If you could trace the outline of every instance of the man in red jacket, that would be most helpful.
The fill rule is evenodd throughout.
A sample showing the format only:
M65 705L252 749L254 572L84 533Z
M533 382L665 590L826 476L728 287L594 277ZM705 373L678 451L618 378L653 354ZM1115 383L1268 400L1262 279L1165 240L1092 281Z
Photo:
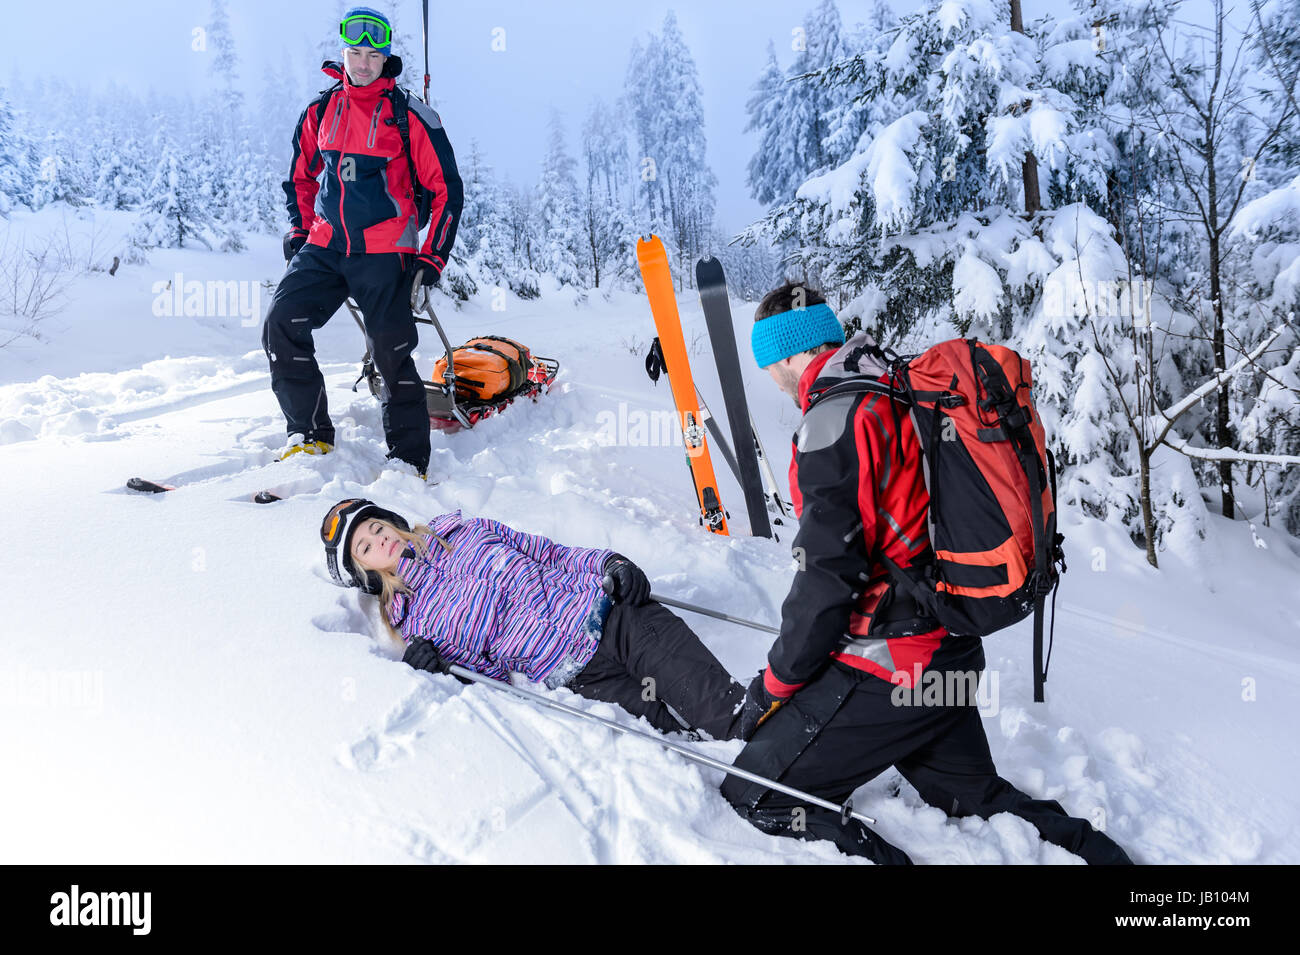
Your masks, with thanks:
M332 449L334 433L312 336L351 295L363 313L369 351L381 379L382 418L390 457L406 461L424 476L431 452L425 388L412 356L419 340L411 307L420 308L448 261L463 204L463 190L454 155L437 112L395 87L402 61L392 55L389 21L377 12L361 6L350 11L340 26L344 63L326 62L322 70L339 84L310 102L297 121L289 179L284 184L291 229L285 238L285 254L291 261L271 301L262 334L275 394L286 418L289 441L282 458L297 452L324 453ZM421 244L413 170L430 203L429 231ZM403 102L409 130L409 161L399 127Z
M1033 799L997 775L973 693L985 664L981 639L950 634L893 582L881 554L903 568L920 568L933 558L926 521L929 501L917 439L908 414L896 414L889 398L868 392L835 395L813 405L811 398L847 376L865 374L887 381L888 371L865 333L845 342L842 327L820 294L788 282L760 302L752 335L756 360L804 412L796 437L789 484L800 525L792 546L798 569L783 607L781 631L768 654L768 666L750 685L742 713L741 734L750 740L735 765L837 803L893 765L927 802L956 817L1011 812L1031 822L1045 838L1094 863L1130 863L1122 849L1086 821L1068 816L1057 802ZM729 775L722 793L756 827L773 834L834 841L842 851L884 863L909 864L909 856L855 819L842 824L839 815ZM925 673L944 675L940 694L919 693Z

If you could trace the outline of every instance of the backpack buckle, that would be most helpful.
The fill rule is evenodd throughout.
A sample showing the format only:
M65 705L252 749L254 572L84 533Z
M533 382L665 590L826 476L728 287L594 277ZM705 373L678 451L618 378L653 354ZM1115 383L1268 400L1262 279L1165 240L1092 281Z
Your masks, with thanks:
M1054 582L1049 574L1041 572L1036 569L1028 575L1028 581L1030 593L1036 598L1042 598L1048 596L1051 592L1054 586Z
M1015 405L1014 409L1004 414L1003 419L1006 425L1011 429L1018 430L1028 424L1030 419L1023 406Z

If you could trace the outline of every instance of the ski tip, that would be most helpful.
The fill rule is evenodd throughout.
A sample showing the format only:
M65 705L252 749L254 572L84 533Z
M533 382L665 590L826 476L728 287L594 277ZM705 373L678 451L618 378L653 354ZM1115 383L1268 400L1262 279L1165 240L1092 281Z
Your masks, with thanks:
M662 241L657 235L652 234L638 238L636 248L638 259L646 259L662 257L666 260L666 255Z
M260 504L268 504L281 501L281 497L269 491L264 490L256 493L253 497L254 502Z

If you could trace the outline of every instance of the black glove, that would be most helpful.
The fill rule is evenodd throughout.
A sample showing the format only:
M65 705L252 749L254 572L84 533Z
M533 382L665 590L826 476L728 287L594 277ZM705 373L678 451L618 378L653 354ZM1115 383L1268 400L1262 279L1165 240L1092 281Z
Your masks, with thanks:
M285 234L283 241L283 251L286 262L290 261L293 258L306 242L308 234L305 230L293 229Z
M432 640L418 638L413 640L407 649L403 657L403 662L418 670L424 670L446 674L450 672L450 664L442 658Z
M416 638L408 647L403 657L403 661L415 669L452 675L459 682L466 685L470 685L474 682L450 670L451 664L441 656L432 640Z
M433 260L423 256L418 256L413 261L408 274L411 276L411 286L410 299L413 312L419 313L424 311L428 303L430 290L440 281L441 269Z
M765 686L765 671L760 671L747 688L746 695L742 705L739 726L740 737L745 740L749 740L762 722L783 705L786 700L771 694Z
M432 287L439 283L442 269L430 258L419 256L414 261L413 265L415 280L425 287Z
M611 579L613 587L611 594L617 602L638 606L650 600L651 586L646 574L636 565L622 555L615 553L606 560L603 571L606 576Z

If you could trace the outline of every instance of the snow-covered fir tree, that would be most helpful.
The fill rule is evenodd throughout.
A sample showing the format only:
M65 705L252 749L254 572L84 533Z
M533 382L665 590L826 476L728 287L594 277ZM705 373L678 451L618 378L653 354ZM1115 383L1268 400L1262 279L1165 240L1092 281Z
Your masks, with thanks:
M1235 273L1234 281L1251 304L1245 320L1250 334L1257 339L1270 327L1285 326L1281 335L1242 381L1241 394L1252 399L1238 426L1242 448L1255 455L1300 455L1300 330L1295 322L1300 314L1300 106L1295 102L1300 95L1300 0L1273 0L1252 6L1253 46L1259 97L1276 116L1290 106L1292 119L1281 126L1276 139L1262 154L1255 170L1271 189L1244 205L1234 218L1230 238L1243 243L1249 266ZM1290 533L1300 535L1300 466L1279 467L1266 461L1247 460L1241 468L1244 483L1259 488L1268 505L1264 520L1276 516Z
M549 273L562 285L585 286L579 263L581 225L576 176L576 163L565 146L563 123L557 111L553 111L549 123L549 139L538 185L536 211L539 234L540 271Z
M210 249L212 245L208 238L213 222L201 185L191 172L179 151L172 143L159 117L159 130L154 141L159 159L142 204L141 214L130 236L129 258L137 263L143 260L149 248L177 248L196 243Z
M674 274L688 282L693 281L693 265L709 243L713 227L716 179L707 162L702 90L694 60L677 25L676 16L671 11L666 15L660 34L650 36L645 45L634 43L626 77L625 88L640 165L637 216L638 233L655 232L664 238L670 257L676 259Z
M31 198L31 185L34 174L31 164L31 153L25 136L18 124L14 108L9 100L5 89L0 86L0 215L7 216L16 205L27 205Z
M582 156L586 174L582 205L583 235L583 265L591 277L591 285L598 287L631 279L634 271L636 230L631 213L631 164L627 146L627 130L616 111L603 101L597 100L592 104L582 130Z
M60 131L50 131L34 150L33 163L37 171L31 192L31 205L33 209L39 209L53 202L61 201L74 206L83 204L89 191L88 185L81 178L79 165L72 159L65 136Z
M129 167L117 149L108 149L105 154L105 158L93 190L93 197L100 207L111 210L134 208L140 202L141 192L137 184L135 169Z

